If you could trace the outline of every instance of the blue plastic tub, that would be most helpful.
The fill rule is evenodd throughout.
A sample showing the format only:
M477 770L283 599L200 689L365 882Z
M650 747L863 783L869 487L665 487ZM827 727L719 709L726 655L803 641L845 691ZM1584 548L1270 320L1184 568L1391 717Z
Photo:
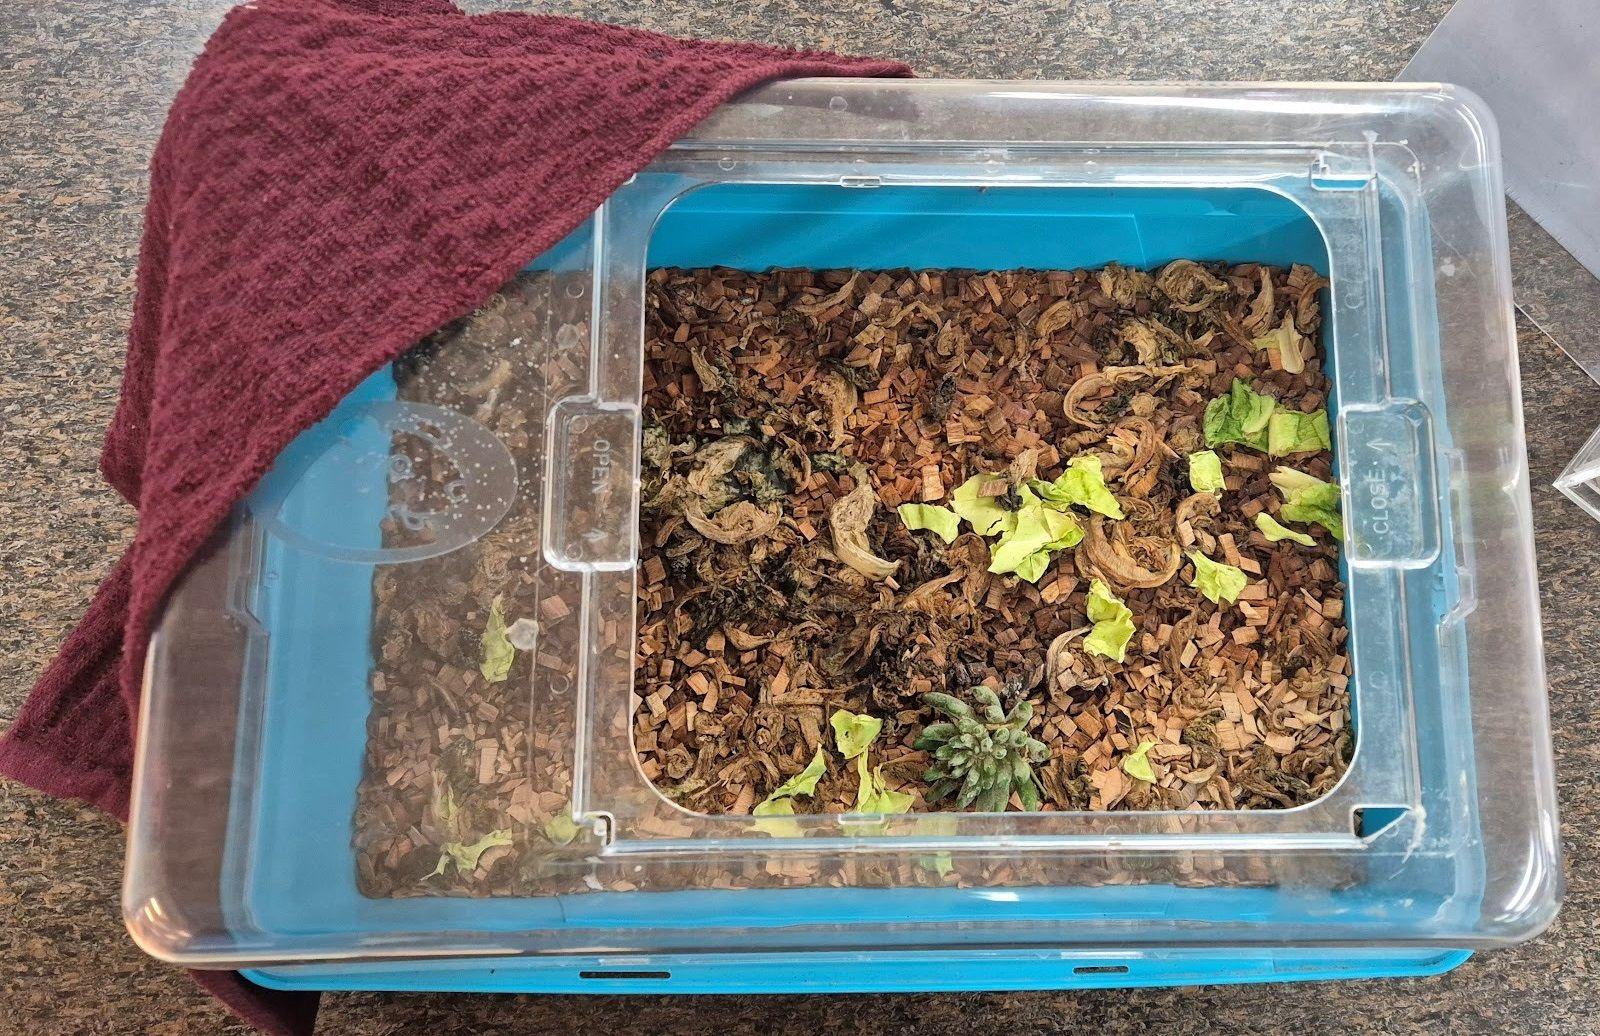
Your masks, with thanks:
M238 757L259 768L252 780L238 782L230 832L223 879L235 926L291 933L478 930L507 932L579 921L593 927L687 929L720 922L769 927L851 920L862 908L912 910L922 919L1165 917L1178 927L1240 917L1279 918L1288 926L1349 925L1352 915L1376 923L1464 908L1458 881L1483 878L1458 858L1449 869L1425 861L1341 890L1257 888L1186 889L1180 898L1168 886L1008 889L835 889L642 893L518 899L370 899L359 894L349 838L365 742L372 569L303 552L267 535L252 610L266 633L263 723L239 733ZM868 190L820 186L728 184L690 192L663 214L650 241L649 266L1070 269L1114 262L1147 268L1180 258L1330 266L1318 224L1291 199L1260 189L926 187ZM1461 963L1467 952L1422 948L1013 949L947 947L943 950L724 954L582 955L469 961L292 965L246 972L262 985L300 989L441 989L510 992L740 992L1054 988L1275 981L1437 974ZM254 504L347 544L365 528L375 548L387 489L316 477L314 459L332 438L359 436L345 418L357 405L394 396L391 374L373 376L323 424L301 436L259 491ZM1449 553L1441 552L1424 577L1410 580L1404 607L1425 630L1454 605L1455 577ZM1412 665L1439 668L1438 643L1424 637L1406 645ZM1420 754L1424 783L1447 780L1448 758ZM1397 381L1429 376L1421 368L1389 371ZM319 625L279 619L310 612L324 617ZM365 448L387 450L387 439L375 429ZM1369 815L1362 820L1375 832L1394 817ZM1418 708L1460 707L1423 698Z

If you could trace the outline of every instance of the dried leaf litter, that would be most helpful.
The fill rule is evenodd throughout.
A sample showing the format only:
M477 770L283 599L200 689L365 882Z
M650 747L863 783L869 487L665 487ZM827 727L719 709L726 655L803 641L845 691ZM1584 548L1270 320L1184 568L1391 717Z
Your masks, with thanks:
M1342 588L1333 533L1295 511L1273 473L1287 469L1333 492L1319 336L1321 279L1308 269L1178 262L1149 273L1123 268L1065 272L655 270L648 281L641 561L635 745L644 773L678 804L701 813L749 813L828 750L831 715L871 715L884 724L869 761L914 810L950 808L1109 810L1286 808L1314 800L1337 784L1351 753ZM1046 746L1030 780L960 800L948 783L948 699L981 708L979 687L993 692L999 716L1027 702L1026 734ZM856 774L834 764L809 796L787 796L794 812L851 812L862 792ZM1024 526L1035 511L1055 524L1020 546L1018 566L1000 564L1008 535L960 513L974 508ZM1094 589L1129 619L1125 650L1085 648L1102 626L1089 614ZM1066 487L1073 469L1105 484L1112 506L1072 506Z

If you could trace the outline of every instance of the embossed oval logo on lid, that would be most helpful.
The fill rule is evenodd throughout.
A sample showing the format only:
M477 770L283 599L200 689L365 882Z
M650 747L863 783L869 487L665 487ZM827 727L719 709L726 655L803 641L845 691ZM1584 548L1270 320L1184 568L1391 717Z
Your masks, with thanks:
M518 489L517 467L507 446L484 425L455 410L411 401L347 401L323 422L302 434L286 448L248 503L252 514L270 535L301 550L340 561L372 564L409 562L440 556L474 541L492 529L509 510Z

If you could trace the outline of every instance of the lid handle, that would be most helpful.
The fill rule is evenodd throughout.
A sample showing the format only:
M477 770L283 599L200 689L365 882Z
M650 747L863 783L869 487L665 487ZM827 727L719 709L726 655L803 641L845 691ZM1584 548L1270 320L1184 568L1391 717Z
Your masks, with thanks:
M545 554L551 566L570 571L617 571L635 565L637 516L637 457L641 420L637 406L602 402L589 398L569 397L554 404L549 419L550 462L548 469Z
M1429 566L1439 552L1439 521L1431 414L1422 404L1411 400L1389 400L1377 405L1351 405L1340 409L1339 438L1343 447L1341 481L1346 485L1347 560L1353 567L1414 568Z

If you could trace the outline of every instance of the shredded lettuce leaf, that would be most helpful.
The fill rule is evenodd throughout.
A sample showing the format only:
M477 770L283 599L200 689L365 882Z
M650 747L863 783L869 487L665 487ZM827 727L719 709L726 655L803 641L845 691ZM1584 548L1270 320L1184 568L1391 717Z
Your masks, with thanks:
M1002 534L992 547L989 571L995 573L1015 572L1031 582L1037 581L1047 567L1050 552L1075 546L1084 537L1083 529L1071 514L1055 509L1024 489L1026 503L1016 512L1014 526Z
M1324 408L1308 414L1279 407L1269 419L1267 439L1267 453L1272 457L1331 449L1328 414Z
M813 794L817 783L826 771L826 756L825 749L819 745L813 758L804 769L774 791L765 801L770 802L774 800L790 799L800 796L809 796Z
M1075 503L1120 519L1122 511L1106 486L1098 457L1075 458L1061 477L1052 483L1033 478L1015 490L1016 511L1007 510L995 497L981 495L981 491L996 475L979 475L967 480L952 493L952 510L981 535L998 537L991 545L990 573L1013 573L1030 582L1037 582L1048 568L1052 553L1075 546L1083 539L1084 529L1068 508ZM902 505L903 518L908 507L921 505ZM907 518L908 527L919 527Z
M1298 374L1305 370L1304 340L1295 327L1292 312L1286 312L1282 325L1253 340L1253 345L1258 349L1278 349L1283 369L1288 372Z
M795 815L793 799L799 796L809 796L814 793L816 785L826 770L826 753L824 747L819 745L811 762L799 773L783 784L764 800L753 808L752 815L764 818L756 825L762 830L777 837L802 837L803 831L795 821L780 819Z
M1317 524L1325 529L1337 540L1343 540L1343 525L1339 514L1340 500L1338 484L1325 482L1300 471L1280 466L1268 476L1284 498L1284 505L1279 509L1283 519L1304 524Z
M942 851L917 857L917 863L925 869L937 874L941 878L947 877L953 870L953 860L949 851ZM955 835L958 829L957 824L953 819L925 815L921 822L923 831L930 835L950 837Z
M883 723L881 719L863 714L857 715L841 708L833 713L830 720L835 736L836 748L845 759L849 760L865 753L870 745L880 734Z
M1196 568L1196 576L1189 585L1200 590L1205 597L1214 603L1225 601L1233 604L1248 583L1248 579L1242 570L1234 566L1214 561L1198 551L1189 551L1187 555Z
M1299 496L1300 502L1319 506L1336 506L1338 502L1337 486L1295 469L1279 465L1268 477L1284 497Z
M791 819L795 814L792 798L765 800L754 807L752 813L756 818L756 828L774 837L785 838L800 838L805 835L799 823Z
M1275 542L1288 539L1306 546L1315 546L1315 540L1307 534L1285 527L1269 514L1264 511L1257 514L1255 520L1256 527L1270 540Z
M492 683L504 682L508 677L515 657L515 649L508 637L502 606L502 596L496 596L492 603L486 626L481 638L483 655L480 671L484 678Z
M980 490L1001 477L993 474L981 474L971 477L953 491L951 501L953 511L969 523L975 532L983 536L995 535L1016 522L1016 515L999 504L997 497L982 495Z
M1036 502L1017 511L1015 526L1001 535L991 549L990 572L999 573L1011 572L1030 555L1042 550L1053 538L1045 519L1046 509L1042 503Z
M1041 550L1027 556L1017 563L1014 572L1021 578L1031 583L1037 583L1049 566L1051 554L1046 550Z
M1029 481L1028 486L1043 500L1056 505L1077 505L1114 519L1122 519L1124 515L1118 503L1105 482L1099 457L1092 455L1082 455L1072 459L1065 470L1053 483L1035 479Z
M1045 548L1050 551L1069 549L1077 545L1084 537L1084 530L1075 517L1068 512L1058 511L1041 504L1044 508L1044 522L1052 538L1046 543Z
M869 748L881 732L883 720L864 714L857 714L841 709L835 711L829 719L834 732L836 748L846 760L855 759L858 778L856 811L864 813L902 813L909 810L914 798L911 794L889 791L883 778L881 765L872 772L868 770Z
M451 824L458 810L458 806L453 790L447 781L443 781L435 790L433 801L433 810L435 815L442 824Z
M1242 570L1234 566L1214 561L1198 551L1189 551L1187 555L1196 567L1196 577L1189 585L1199 589L1206 598L1214 603L1235 602L1249 581Z
M1155 775L1148 756L1149 750L1155 746L1155 742L1145 741L1123 758L1122 767L1125 773L1138 780L1150 783L1155 782Z
M959 534L960 515L942 506L926 504L904 504L897 507L897 512L905 526L911 530L926 530L934 532L947 544L953 541Z
M1094 627L1084 640L1085 650L1119 662L1124 660L1126 647L1134 632L1131 612L1122 601L1114 596L1104 582L1097 579L1092 581L1087 598L1087 614Z
M894 814L908 812L914 800L914 795L889 790L883 777L881 764L869 774L866 763L867 757L865 753L856 758L859 781L855 810L861 813Z
M501 829L489 833L474 843L450 842L441 846L442 854L435 869L430 876L443 874L449 864L454 863L459 872L468 873L476 869L483 853L494 846L511 845L513 841L509 829Z
M1235 378L1228 394L1214 399L1208 404L1203 417L1203 427L1207 445L1212 447L1233 443L1240 443L1263 451L1267 445L1267 428L1276 405L1274 397L1255 392L1243 380Z
M1197 492L1221 492L1226 488L1220 458L1213 450L1196 451L1189 456L1189 479L1192 489Z
M562 846L570 844L580 832L580 827L572 818L569 811L564 810L550 818L541 826L545 837L555 845Z
M1273 397L1255 392L1243 381L1236 378L1229 393L1214 399L1207 406L1203 421L1205 438L1208 446L1238 443L1276 456L1330 449L1331 441L1327 412L1324 408L1308 414L1280 406Z

